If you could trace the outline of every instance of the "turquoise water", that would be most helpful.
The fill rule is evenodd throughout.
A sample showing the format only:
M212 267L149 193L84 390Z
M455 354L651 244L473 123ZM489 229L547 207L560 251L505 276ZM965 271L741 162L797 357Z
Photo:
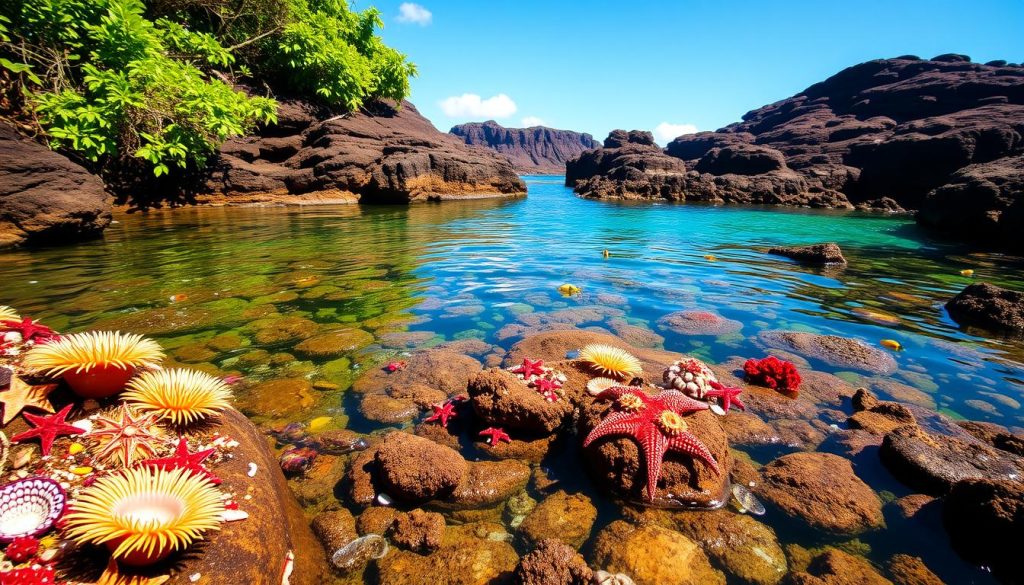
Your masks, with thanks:
M0 252L0 301L63 331L107 326L154 334L177 360L216 372L237 372L252 382L291 375L330 382L339 389L318 395L316 406L293 418L304 420L323 414L363 432L384 426L363 419L343 391L361 372L410 349L475 337L507 349L528 327L553 323L660 334L664 348L716 361L765 355L757 333L774 328L851 336L876 346L881 339L895 339L903 345L894 379L922 391L937 409L952 417L991 421L1024 430L1024 341L989 339L960 331L941 306L958 291L976 279L1024 290L1024 260L977 252L929 238L909 218L837 212L597 202L575 198L559 177L528 177L528 199L471 201L421 205L187 209L118 216L103 239L71 247ZM272 360L291 351L297 340L277 338L261 342L255 332L282 317L296 317L324 326L345 322L373 333L374 342L339 360ZM743 323L739 332L717 337L680 335L658 328L658 318L681 309L703 309ZM833 240L841 245L850 265L841 269L809 268L763 252L764 246L813 243ZM948 556L944 536L936 534L920 543L932 568L959 579L987 579ZM871 386L867 377L812 361L812 367ZM876 551L904 550L884 533L873 540ZM566 298L555 289L564 282L579 286L583 294ZM880 479L872 487L910 493L890 480ZM239 344L208 345L212 337L234 335ZM959 274L973 268L973 279Z

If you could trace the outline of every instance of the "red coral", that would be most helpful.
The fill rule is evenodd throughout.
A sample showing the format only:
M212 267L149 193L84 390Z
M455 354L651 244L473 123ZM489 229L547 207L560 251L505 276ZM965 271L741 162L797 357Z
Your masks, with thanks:
M56 583L55 578L55 570L51 567L46 567L38 565L12 570L0 573L0 585L51 585Z
M5 552L6 556L16 563L21 563L26 561L35 556L39 548L40 544L39 540L30 536L22 536L14 539L9 543Z
M745 363L743 368L748 382L765 386L779 391L790 392L797 392L802 381L801 377L795 366L790 362L779 359L773 356L769 356L763 359L748 359Z

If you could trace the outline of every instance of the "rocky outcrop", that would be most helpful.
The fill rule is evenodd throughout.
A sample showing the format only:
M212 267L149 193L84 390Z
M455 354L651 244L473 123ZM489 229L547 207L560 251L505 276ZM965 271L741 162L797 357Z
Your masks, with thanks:
M5 123L0 123L0 247L28 244L45 244L65 242L97 237L111 221L111 202L101 180L67 158L50 150L44 145L19 135L15 128Z
M1020 335L1024 333L1024 293L1006 289L986 283L975 283L967 287L946 304L946 308L952 318L964 327L975 327L983 330Z
M562 174L565 170L565 163L576 157L585 150L597 147L599 143L589 134L538 126L526 128L506 128L492 120L482 123L470 123L454 126L449 132L463 139L467 145L489 148L508 158L517 171L525 173L550 174Z
M850 67L794 96L745 114L742 121L713 132L704 132L678 137L663 150L654 146L616 140L600 149L589 150L567 164L566 182L583 196L846 208L919 209L918 221L962 239L990 240L1020 250L1022 239L1014 236L1024 224L1024 205L1020 195L1024 181L1024 67L997 63L977 64L960 55L943 55L927 61L911 56L871 61Z
M229 141L223 145L206 181L205 194L196 197L201 202L243 203L252 201L331 202L404 202L523 195L526 189L508 161L496 154L468 147L458 138L440 132L407 101L399 107L379 103L345 115L322 111L304 102L282 101L278 113L279 123L262 129L259 134Z
M773 247L768 250L768 254L781 255L802 262L810 264L846 264L846 260L842 253L841 248L835 243L830 242L826 243L803 246L785 247Z

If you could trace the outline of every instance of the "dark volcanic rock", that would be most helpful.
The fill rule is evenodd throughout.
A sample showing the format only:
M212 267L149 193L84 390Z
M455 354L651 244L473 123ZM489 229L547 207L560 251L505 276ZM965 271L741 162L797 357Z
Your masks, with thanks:
M1024 541L1024 486L1019 479L1009 480L969 480L956 483L945 501L943 519L953 545L960 553L973 562L989 566L1009 583L1017 582L1013 576L1020 578L1019 543Z
M1024 293L1005 289L986 283L975 283L967 287L946 304L947 310L952 318L963 326L980 328L985 330L1020 334L1024 333Z
M785 247L774 247L769 249L767 253L784 256L802 262L818 264L846 264L846 260L842 254L841 248L836 243L824 243L805 246Z
M574 158L585 150L598 147L599 143L589 134L538 126L527 128L506 128L492 120L482 123L471 123L454 126L449 133L462 138L469 145L485 147L495 151L507 157L517 171L527 173L564 174L566 161Z
M527 190L508 161L494 153L468 147L458 138L440 132L407 101L399 109L386 104L371 105L358 112L340 115L321 111L303 102L282 102L278 113L280 122L263 130L261 134L232 140L224 144L207 181L208 197L240 202L265 198L292 198L299 201L400 202L522 195Z
M20 136L13 126L0 122L0 247L20 245L57 243L84 239L99 236L111 221L111 208L110 199L101 180L67 158L32 140Z
M583 196L643 198L734 203L753 203L893 210L920 209L919 221L963 239L990 240L1020 250L1024 240L1016 236L1024 223L1024 98L1024 68L972 63L961 56L940 56L930 61L907 57L871 61L850 67L794 96L747 113L741 121L714 132L704 132L678 137L664 151L654 148L623 157L621 140L614 140L603 149L586 152L567 165L567 183ZM681 160L689 171L670 176L665 156ZM658 172L643 176L644 165L653 165Z

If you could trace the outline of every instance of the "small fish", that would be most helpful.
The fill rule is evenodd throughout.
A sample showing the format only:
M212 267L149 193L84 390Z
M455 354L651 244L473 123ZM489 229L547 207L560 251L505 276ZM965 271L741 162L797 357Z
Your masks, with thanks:
M741 512L748 512L754 515L760 516L765 514L766 510L762 503L754 495L747 487L741 484L734 484L732 487L732 492L735 500L740 508Z
M713 402L709 404L709 410L715 414L720 416L724 416L728 413L716 402Z
M710 262L715 262L717 261L717 257L709 254L704 256L704 259Z
M181 302L187 299L189 297L185 294L174 294L169 297L170 302L174 303L179 302Z
M581 292L580 288L572 284L567 283L558 287L558 292L565 296L571 296L577 294Z
M898 341L890 339L884 339L880 341L880 345L894 351L902 351L902 345Z
M975 274L973 269L965 269L960 271L960 275L967 277L971 277Z

